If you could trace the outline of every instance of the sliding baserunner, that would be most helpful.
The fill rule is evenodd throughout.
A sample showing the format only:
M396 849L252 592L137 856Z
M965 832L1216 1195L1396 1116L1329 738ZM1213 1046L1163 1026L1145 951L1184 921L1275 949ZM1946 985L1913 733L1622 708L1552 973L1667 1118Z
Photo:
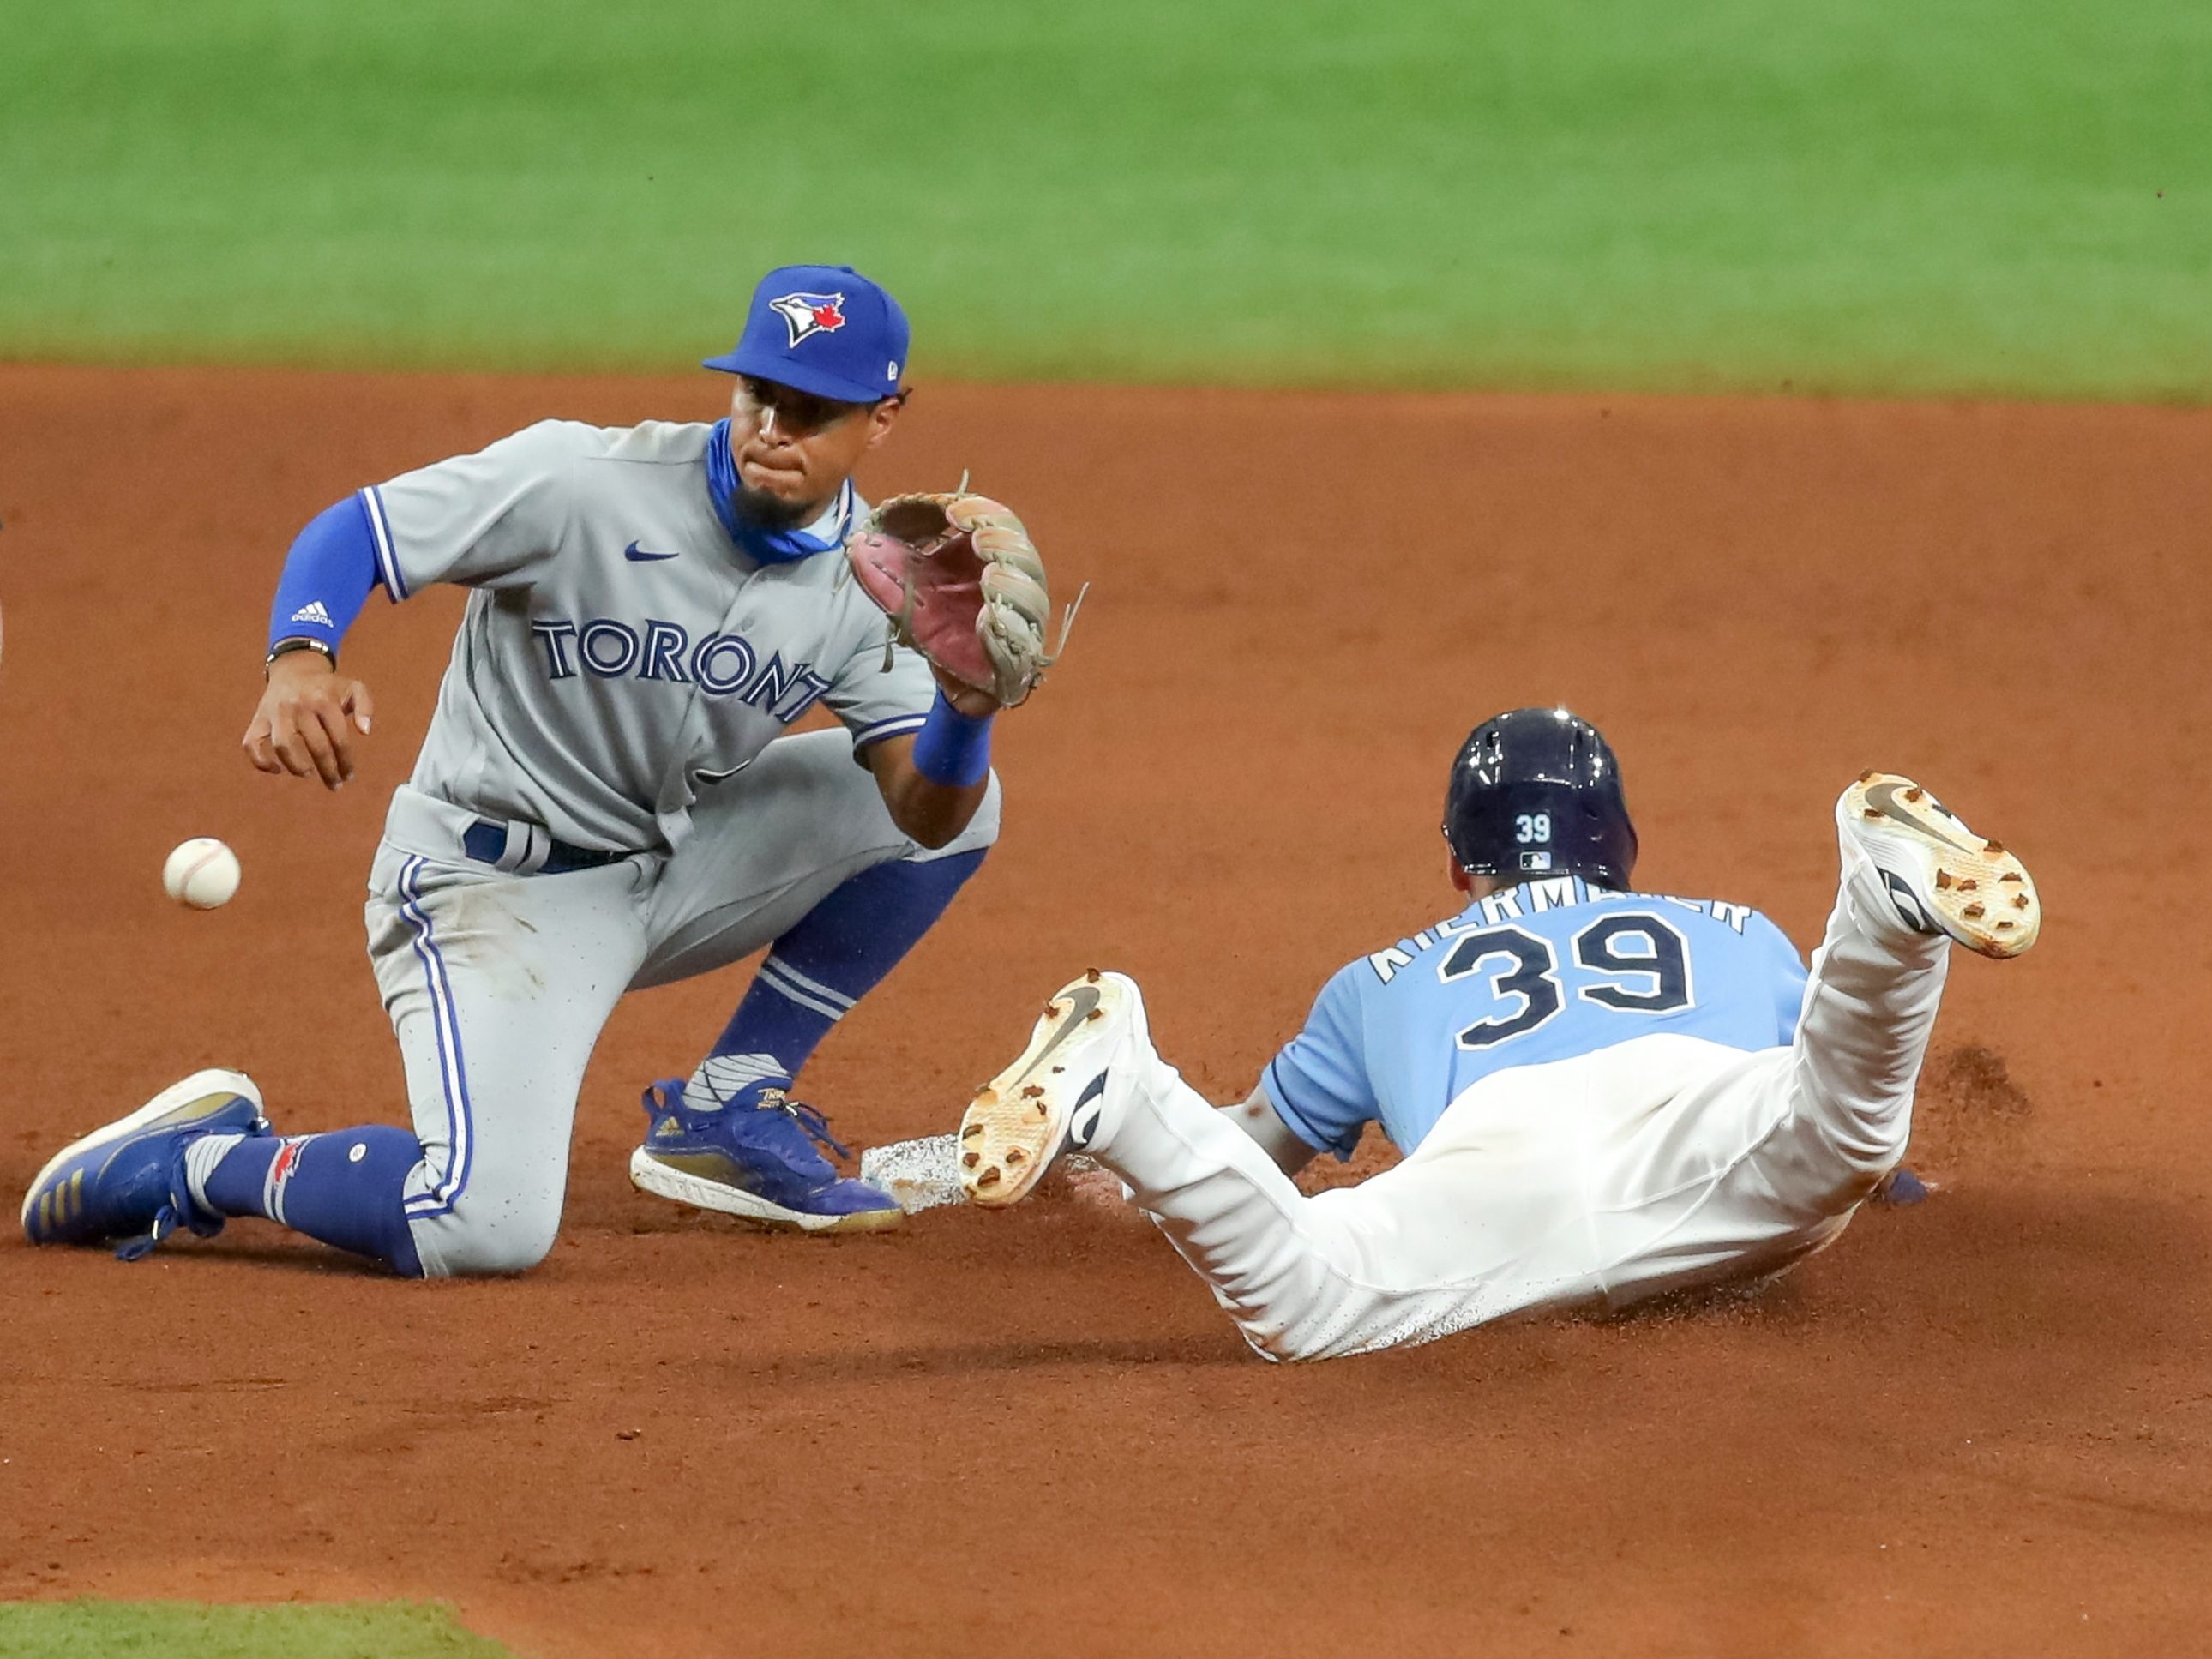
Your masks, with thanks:
M1453 764L1443 824L1461 911L1338 972L1245 1103L1217 1112L1152 1049L1139 988L1121 974L1086 974L1054 995L1023 1056L975 1097L959 1132L963 1185L981 1206L1018 1200L1063 1149L1078 1148L1119 1176L1261 1354L1273 1359L1322 1358L1421 1342L1516 1313L1619 1309L1658 1294L1777 1274L1832 1242L1905 1152L1915 1090L1954 942L1992 957L2020 955L2038 936L2039 901L2017 857L1977 835L1909 779L1870 772L1844 792L1835 812L1843 870L1836 904L1809 973L1774 924L1744 905L1632 891L1637 844L1612 751L1596 730L1561 710L1521 709L1476 727ZM1366 1122L1378 1121L1405 1159L1358 1186L1304 1197L1289 1176L1322 1150L1348 1153Z

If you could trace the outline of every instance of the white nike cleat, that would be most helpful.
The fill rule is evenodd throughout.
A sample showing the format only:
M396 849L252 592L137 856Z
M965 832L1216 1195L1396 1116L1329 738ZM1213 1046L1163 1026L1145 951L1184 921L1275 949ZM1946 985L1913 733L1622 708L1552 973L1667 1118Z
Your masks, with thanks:
M1920 786L1902 776L1869 770L1842 793L1836 815L1847 854L1854 844L1875 867L1892 911L1906 928L1923 934L1942 934L1980 954L1999 959L2020 956L2033 945L2040 930L2041 907L2034 883L2018 858L1996 842L1977 835Z
M957 1140L959 1173L963 1194L972 1204L994 1207L1012 1205L1028 1194L1061 1152L1090 1147L1104 1129L1108 1073L1127 1037L1146 1038L1147 1021L1136 983L1122 974L1093 970L1065 986L1050 999L1022 1055L975 1095L963 1118Z

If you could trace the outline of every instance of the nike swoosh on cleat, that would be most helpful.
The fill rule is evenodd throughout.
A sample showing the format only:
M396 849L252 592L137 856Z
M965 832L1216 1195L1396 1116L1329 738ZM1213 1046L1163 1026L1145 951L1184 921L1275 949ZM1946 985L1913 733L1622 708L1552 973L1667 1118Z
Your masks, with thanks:
M1895 908L1905 924L1915 931L1926 934L1937 934L1943 931L1922 905L1905 878L1894 872L1877 867Z
M1036 1073L1080 1025L1085 1022L1101 1000L1096 987L1083 985L1069 994L1070 1009L1061 1025L1021 1075L1010 1082L1008 1088L1017 1087Z
M1865 799L1869 805L1885 816L1906 826L1942 841L1960 851L1973 854L1981 851L1978 842L1950 835L1911 813L1897 803L1898 784L1886 781L1866 789Z
M663 553L643 550L639 542L634 541L624 547L623 555L626 560L635 562L655 562L673 559L680 556L675 553Z
M1094 1137L1103 1112L1103 1103L1094 1107L1086 1115L1084 1109L1095 1102L1101 1102L1107 1081L1107 1074L1102 1071L1085 1088L1071 1110L1067 1139L1069 1146L1079 1150L1088 1146Z

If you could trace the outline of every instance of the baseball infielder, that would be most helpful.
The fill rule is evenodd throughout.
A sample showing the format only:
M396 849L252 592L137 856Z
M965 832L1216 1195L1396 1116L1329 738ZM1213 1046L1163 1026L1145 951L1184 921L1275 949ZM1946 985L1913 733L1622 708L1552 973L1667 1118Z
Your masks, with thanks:
M1216 1112L1152 1048L1138 987L1121 974L1087 974L1055 994L1024 1054L975 1097L959 1130L963 1185L975 1203L1005 1206L1024 1196L1063 1148L1079 1148L1119 1176L1262 1357L1281 1360L1328 1358L1425 1341L1518 1312L1618 1309L1668 1291L1777 1274L1832 1242L1905 1150L1913 1094L1954 941L1990 957L2014 957L2033 944L2041 916L2034 887L2016 857L1975 834L1910 780L1869 772L1838 800L1841 888L1810 975L1774 924L1743 905L1630 891L1637 843L1611 750L1595 730L1562 710L1521 709L1476 727L1454 763L1444 820L1452 882L1469 902L1454 915L1342 969L1243 1106ZM1346 1154L1372 1120L1407 1156L1360 1186L1304 1197L1288 1177L1322 1150Z
M1030 689L1043 668L1044 574L1018 520L981 496L901 497L865 524L849 475L901 412L908 325L890 294L848 268L784 267L760 283L738 347L706 365L737 377L726 420L608 429L556 420L360 491L314 520L289 556L273 608L266 689L244 740L253 765L343 787L373 717L368 689L338 669L338 642L374 587L395 603L437 581L472 592L412 779L395 793L369 878L369 952L405 1063L413 1124L276 1138L244 1073L204 1071L57 1155L26 1196L22 1223L33 1243L119 1240L139 1255L179 1224L210 1235L229 1217L264 1216L411 1276L514 1272L538 1262L556 1235L578 1085L602 1024L625 990L690 977L771 947L728 1027L690 1075L645 1091L648 1128L631 1171L646 1190L765 1223L822 1231L890 1225L901 1213L887 1194L836 1174L823 1118L787 1092L816 1044L933 925L997 836L1000 787L988 764L990 716ZM917 600L957 551L969 555L964 679L886 638L885 605L899 639L915 640ZM818 702L843 729L783 736ZM895 507L919 548L878 532Z

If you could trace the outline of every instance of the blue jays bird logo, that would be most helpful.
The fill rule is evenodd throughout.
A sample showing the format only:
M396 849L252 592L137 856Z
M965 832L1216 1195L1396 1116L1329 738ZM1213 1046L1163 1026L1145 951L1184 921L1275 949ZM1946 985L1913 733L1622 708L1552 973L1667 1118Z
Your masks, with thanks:
M789 331L789 343L792 348L817 333L832 332L843 327L847 319L842 309L845 295L796 293L773 299L769 305L784 319Z

